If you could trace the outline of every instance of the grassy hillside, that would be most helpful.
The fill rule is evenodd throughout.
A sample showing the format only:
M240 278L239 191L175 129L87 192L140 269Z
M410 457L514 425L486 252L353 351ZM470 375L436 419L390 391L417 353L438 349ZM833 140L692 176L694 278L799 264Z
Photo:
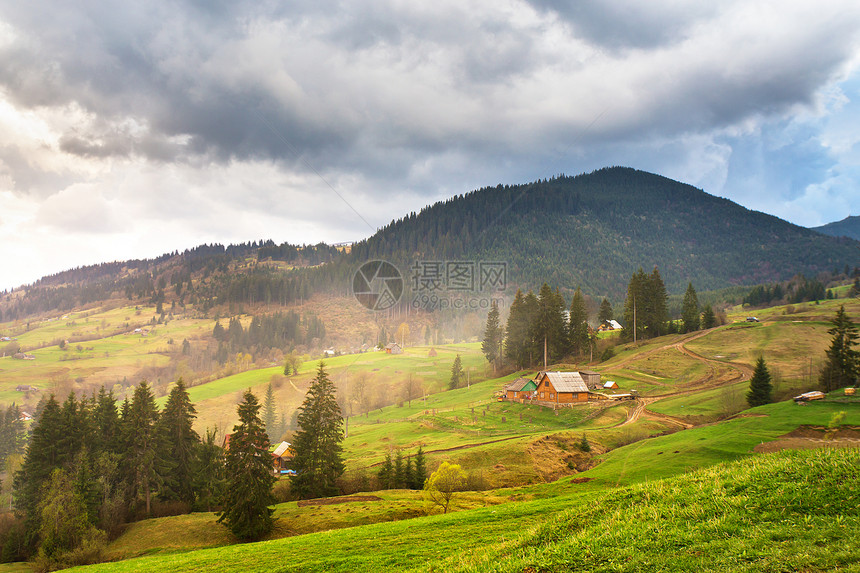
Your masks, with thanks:
M666 480L648 482L603 492L571 493L559 484L557 497L502 504L482 509L301 536L279 540L124 561L80 569L87 571L320 571L579 571L689 571L860 570L860 522L856 484L860 478L860 454L857 449L784 452L718 466Z

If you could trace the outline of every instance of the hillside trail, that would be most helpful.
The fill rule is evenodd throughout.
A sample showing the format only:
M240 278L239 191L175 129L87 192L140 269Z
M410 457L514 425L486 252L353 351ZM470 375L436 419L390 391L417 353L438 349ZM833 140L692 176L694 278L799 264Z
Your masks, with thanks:
M723 360L709 359L687 348L686 344L706 336L716 329L709 329L692 334L676 341L628 358L610 367L606 371L616 370L624 367L636 360L670 349L675 349L686 356L703 363L708 367L708 374L698 380L691 383L689 388L655 396L637 398L637 407L630 411L626 420L616 425L621 426L631 424L640 419L643 415L651 419L659 420L683 427L685 430L696 426L682 419L649 410L647 406L662 399L684 395L729 385L749 380L752 376L753 370L749 365ZM715 365L727 366L736 372L732 377L725 379L714 379Z

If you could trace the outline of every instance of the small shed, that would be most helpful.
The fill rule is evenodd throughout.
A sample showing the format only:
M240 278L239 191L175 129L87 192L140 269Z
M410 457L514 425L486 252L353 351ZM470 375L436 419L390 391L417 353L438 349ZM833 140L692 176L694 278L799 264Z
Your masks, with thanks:
M602 387L604 389L610 389L614 390L619 388L618 384L614 381L609 380L604 383Z
M505 386L505 397L510 400L523 399L531 398L537 387L534 381L526 378L521 377Z
M386 353L391 354L402 354L402 348L398 343L394 342L386 345L384 349Z
M558 404L568 404L584 402L588 402L589 392L588 387L578 372L542 372L538 373L535 380L537 399L541 401L550 402Z
M602 388L601 383L601 377L599 373L592 371L579 371L579 374L590 390L596 390Z

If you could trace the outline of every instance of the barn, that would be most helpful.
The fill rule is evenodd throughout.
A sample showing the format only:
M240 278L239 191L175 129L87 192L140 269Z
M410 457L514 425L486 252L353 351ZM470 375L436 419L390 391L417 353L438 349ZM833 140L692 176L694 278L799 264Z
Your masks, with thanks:
M601 377L598 372L590 371L579 371L580 376L585 383L588 388L592 390L597 390L601 388Z
M570 404L587 402L589 397L589 390L586 384L578 372L542 372L538 373L535 380L537 400L557 404Z

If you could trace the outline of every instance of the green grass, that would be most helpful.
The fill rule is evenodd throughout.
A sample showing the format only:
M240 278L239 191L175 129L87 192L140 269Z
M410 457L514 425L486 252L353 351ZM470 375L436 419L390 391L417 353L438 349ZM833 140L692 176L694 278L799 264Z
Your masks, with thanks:
M860 478L860 451L853 449L774 453L661 481L651 481L608 491L577 491L563 483L540 487L555 489L555 496L510 503L468 511L304 535L285 539L128 560L79 569L83 571L290 571L461 571L465 572L576 571L809 571L829 570L860 571L860 517L856 510L860 496L855 488Z

